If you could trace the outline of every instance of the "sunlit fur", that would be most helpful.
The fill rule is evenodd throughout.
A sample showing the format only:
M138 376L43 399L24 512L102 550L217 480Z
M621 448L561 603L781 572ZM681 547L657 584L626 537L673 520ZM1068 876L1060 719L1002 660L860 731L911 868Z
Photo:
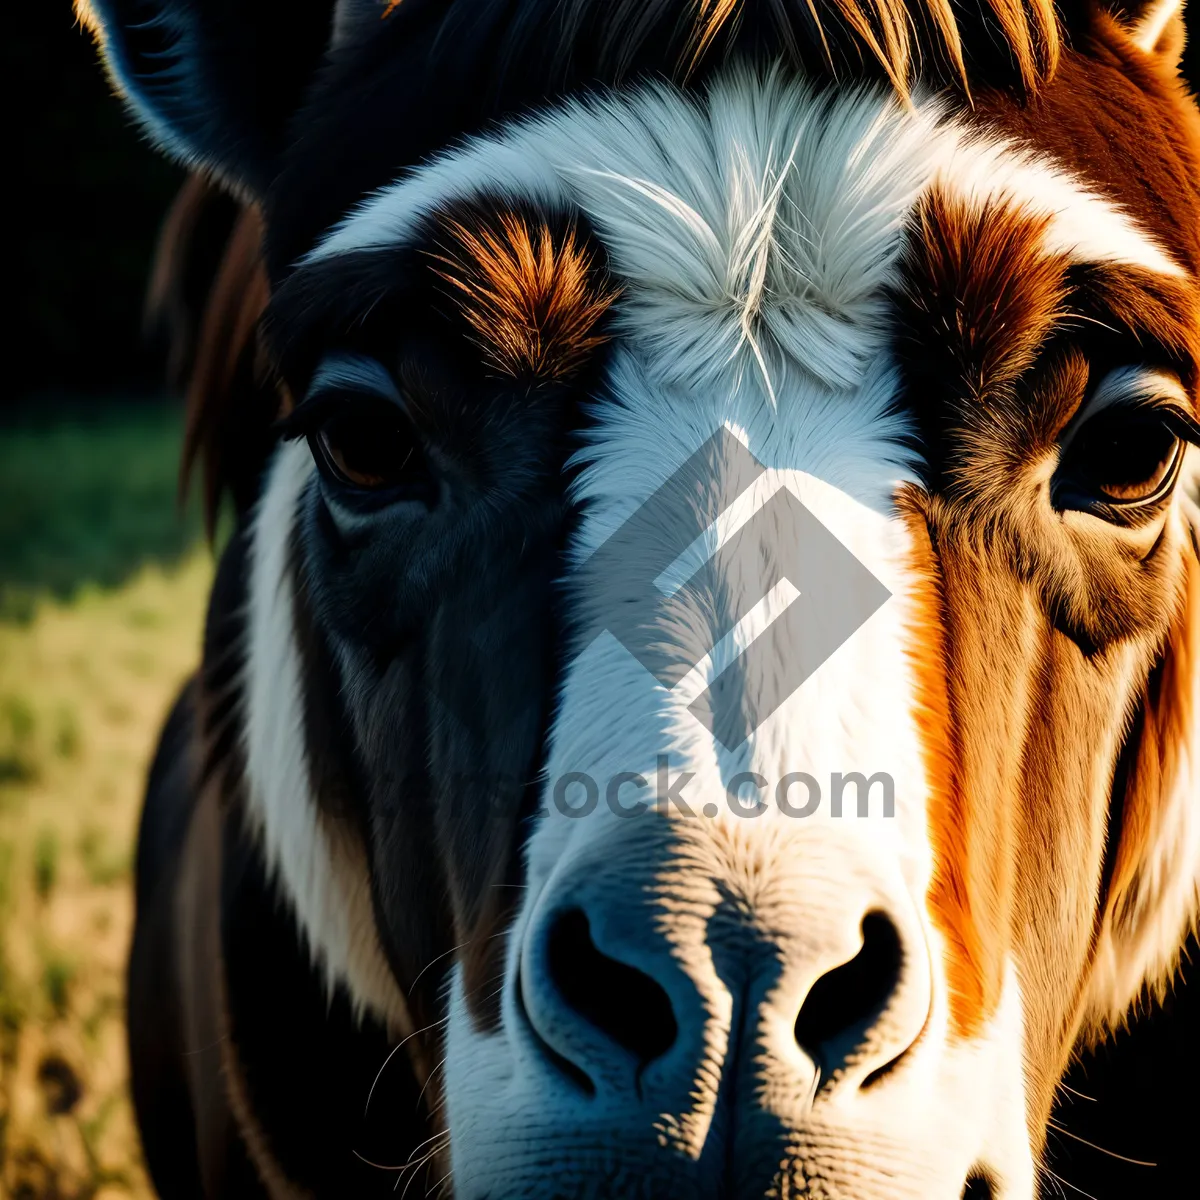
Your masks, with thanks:
M1062 449L1106 371L1172 364L1172 402L1191 401L1200 375L1199 114L1173 77L1180 25L1173 0L1144 6L1122 26L1107 11L987 2L978 14L928 2L653 0L336 6L333 56L262 129L238 97L284 97L259 42L188 0L91 0L111 75L160 145L261 198L273 303L266 341L285 380L333 379L349 355L426 434L450 481L427 511L342 496L297 440L252 457L261 494L242 531L248 565L214 601L214 621L236 627L226 719L238 729L227 773L228 839L268 876L284 936L298 938L328 1008L347 995L360 1030L383 1024L408 1049L412 1079L441 1063L423 1118L459 1200L814 1194L956 1200L982 1176L1001 1200L1032 1200L1054 1091L1077 1044L1111 1027L1168 980L1198 901L1200 526L1194 452L1179 486L1142 517L1053 501ZM590 557L716 429L759 460L762 476L701 532L680 572L728 547L786 491L891 594L741 745L721 745L688 707L798 601L765 536L756 556L722 563L698 605L664 599L648 626L678 677L668 689L606 631L575 646L572 636L605 620ZM595 995L569 997L551 947L564 914L581 913L595 955L652 982L670 1009L673 1036L644 1056ZM507 823L454 823L458 791L438 774L466 744L435 686L449 681L489 700L482 753L518 772L523 806ZM738 776L760 788L797 773L892 775L895 811L796 821L775 810L736 818L725 801ZM686 773L699 816L569 818L546 800L564 776ZM868 952L870 919L882 918L899 950L877 979L859 1025L814 1035L803 1019L812 995ZM249 1092L236 1013L221 1016L230 1118L272 1187L290 1184L286 1121L268 1132ZM387 109L386 53L410 29L422 119ZM240 264L259 290L233 311L243 349L267 280L249 250ZM441 66L458 80L493 67L445 107L428 102ZM776 670L821 631L791 624ZM627 552L648 570L664 565L653 535ZM486 626L491 599L509 603L501 635ZM733 452L710 465L719 486L736 470ZM481 61L475 27L499 30ZM644 1025L662 1016L643 982Z
M967 135L931 101L911 113L869 93L826 106L792 82L735 77L700 108L653 88L617 103L574 106L451 155L370 201L311 257L314 265L341 252L403 243L426 213L480 190L581 208L598 231L623 289L616 322L630 349L616 355L610 382L629 430L600 428L586 457L615 475L587 497L590 521L609 527L647 488L649 463L633 468L625 457L652 448L663 472L688 445L683 422L731 421L760 455L779 462L772 430L802 412L809 437L800 460L821 479L859 494L882 452L900 467L903 426L886 433L894 386L880 337L887 324L887 291L910 212L926 223L929 252L946 254L936 292L978 304L1005 334L994 350L975 345L982 378L997 387L1022 369L1020 337L1033 348L1057 317L1059 274L1067 262L1111 261L1174 278L1181 270L1131 218L1060 169L998 139ZM977 810L962 808L954 779L936 782L948 750L945 708L928 680L945 668L940 618L916 620L892 644L924 645L904 706L919 720L910 737L923 756L934 855L929 917L949 940L942 983L950 1023L960 1037L982 1037L1000 1007L1012 947L1000 928L1011 878L985 884L966 834ZM580 721L592 750L575 747L560 763L565 771L585 762L603 776L601 745L631 749L641 728L667 735L653 697L640 709L612 679L584 684L579 696L598 696L606 715L576 716L568 686L558 728ZM459 1032L451 1068L450 1111L476 1126L461 1096L475 1090L482 1055L500 1052ZM1014 1184L1029 1169L1012 1143L991 1149L993 1167ZM677 154L670 163L657 152L655 133L669 128ZM464 1135L456 1160L468 1179L476 1169ZM918 556L906 591L928 589ZM863 675L862 686L877 686L878 671ZM683 763L701 762L699 748L684 754ZM547 829L530 846L536 860ZM618 505L609 519L601 495ZM1115 754L1116 725L1104 754ZM565 870L558 850L546 860Z
M516 213L501 213L495 216L481 214L473 226L456 217L446 223L444 247L435 255L439 271L474 332L486 361L499 373L517 378L568 379L606 339L596 328L613 300L613 294L597 288L589 252L581 246L575 231L569 229L559 242L548 227L534 228Z

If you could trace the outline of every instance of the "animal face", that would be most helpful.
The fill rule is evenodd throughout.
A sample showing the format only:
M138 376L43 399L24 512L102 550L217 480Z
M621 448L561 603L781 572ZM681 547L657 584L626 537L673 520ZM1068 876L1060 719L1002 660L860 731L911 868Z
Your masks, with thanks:
M832 83L791 6L721 5L684 36L695 72L667 81L628 66L589 90L520 73L541 7L530 2L493 70L401 145L440 141L432 160L379 146L378 105L406 92L398 29L459 80L477 36L455 57L453 7L342 5L328 62L284 136L244 109L190 125L145 78L125 4L97 4L114 73L152 129L263 194L273 287L267 338L292 405L243 540L248 556L238 729L246 814L328 978L411 1039L414 1068L440 1099L445 1166L457 1196L1032 1196L1052 1094L1076 1042L1121 1020L1141 989L1166 980L1194 911L1200 854L1197 425L1197 112L1174 78L1174 10L1078 14L1059 57L1040 52L1053 27L1012 28L999 66L957 25L937 45L981 79L971 97L912 71L897 29L831 10L833 41L884 65ZM658 19L576 5L567 29L597 30L633 60L674 68ZM165 4L155 19L186 65L213 34L198 7ZM211 116L234 103L198 70L186 77Z

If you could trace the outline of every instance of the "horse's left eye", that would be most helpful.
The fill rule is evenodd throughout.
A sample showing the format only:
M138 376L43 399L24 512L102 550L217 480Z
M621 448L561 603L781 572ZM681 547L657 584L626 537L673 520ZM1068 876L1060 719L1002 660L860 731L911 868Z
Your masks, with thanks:
M396 491L415 499L429 500L435 491L432 477L418 434L400 407L386 400L369 397L351 397L336 406L309 435L310 446L322 474L334 483L360 491L375 492Z
M1171 488L1177 475L1184 443L1174 430L1170 412L1147 405L1112 404L1087 420L1066 445L1059 468L1057 490L1060 507L1092 507L1098 505L1144 505L1160 500Z

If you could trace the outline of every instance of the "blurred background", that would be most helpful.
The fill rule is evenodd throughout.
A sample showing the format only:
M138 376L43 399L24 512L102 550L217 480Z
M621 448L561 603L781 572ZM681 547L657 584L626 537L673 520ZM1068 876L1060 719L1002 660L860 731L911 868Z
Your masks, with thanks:
M148 149L111 96L89 38L75 25L70 0L38 0L9 13L0 50L16 164L8 188L16 234L7 253L18 302L5 321L8 349L0 402L0 1198L149 1197L125 1087L123 972L132 914L130 867L143 773L166 705L198 656L199 632L212 565L194 506L181 510L175 501L182 407L163 393L164 355L142 333L143 297L158 228L183 176Z
M74 21L70 0L14 5L0 50L17 165L8 189L15 232L8 253L18 303L4 324L10 341L0 393L0 1199L149 1197L124 1082L123 970L132 914L129 876L144 772L168 701L196 662L212 559L195 505L176 502L183 406L164 388L165 353L143 326L143 299L158 230L184 176L147 148L111 95L88 38ZM1192 1151L1200 1105L1200 982L1180 985L1165 1009L1074 1069L1053 1131L1045 1196L1154 1197L1196 1193Z

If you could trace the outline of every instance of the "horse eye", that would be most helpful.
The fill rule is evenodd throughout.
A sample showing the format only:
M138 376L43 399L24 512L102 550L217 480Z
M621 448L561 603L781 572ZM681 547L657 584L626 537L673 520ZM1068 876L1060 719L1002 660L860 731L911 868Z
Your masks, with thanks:
M1059 506L1088 508L1097 505L1133 505L1153 503L1167 494L1173 484L1182 456L1183 441L1178 437L1166 412L1150 407L1113 404L1087 420L1067 445L1059 469Z
M434 481L418 434L404 413L397 405L378 398L356 396L349 397L335 407L309 435L309 442L318 466L326 478L337 485L367 492L400 492L402 496L430 501L435 493Z

